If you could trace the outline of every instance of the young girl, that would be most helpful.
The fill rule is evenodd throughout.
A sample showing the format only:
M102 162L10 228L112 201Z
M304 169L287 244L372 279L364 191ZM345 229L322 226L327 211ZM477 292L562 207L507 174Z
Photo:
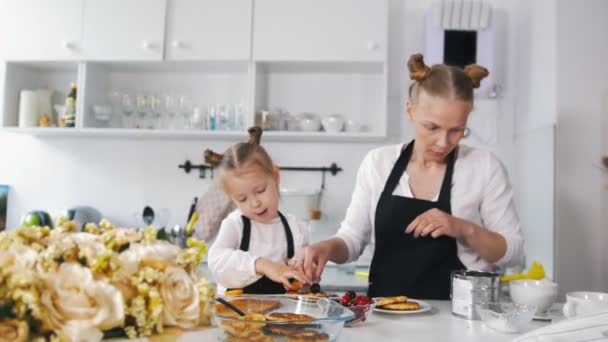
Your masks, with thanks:
M209 252L209 267L218 283L218 292L223 293L228 289L242 289L245 294L279 294L290 288L290 282L294 279L303 284L311 283L303 272L286 265L286 261L293 258L300 249L309 244L309 235L307 227L291 215L284 215L278 210L279 198L279 171L267 153L259 144L254 142L240 143L230 148L224 153L219 169L223 188L238 207L222 221L218 235Z

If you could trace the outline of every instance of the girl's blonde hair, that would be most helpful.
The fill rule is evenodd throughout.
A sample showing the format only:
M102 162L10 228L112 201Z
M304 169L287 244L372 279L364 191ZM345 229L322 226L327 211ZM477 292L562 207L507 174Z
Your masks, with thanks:
M250 137L248 142L239 143L230 147L221 155L207 149L204 154L205 161L214 167L218 167L224 190L226 190L225 183L225 177L230 172L238 173L246 168L253 166L257 166L265 175L273 176L275 167L271 158L264 148L260 144L262 132L261 127L252 127L248 130Z

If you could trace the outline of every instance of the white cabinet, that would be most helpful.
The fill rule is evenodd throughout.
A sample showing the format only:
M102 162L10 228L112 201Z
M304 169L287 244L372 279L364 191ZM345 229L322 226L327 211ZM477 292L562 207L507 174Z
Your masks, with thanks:
M253 59L260 61L369 61L384 61L386 57L387 45L388 4L385 0L256 0L254 12L253 45Z
M83 22L84 60L162 60L163 56L166 6L166 0L85 0Z
M82 26L82 0L1 0L0 5L0 59L9 60L70 60L81 59L82 36L81 32Z
M250 59L251 39L251 24L252 0L169 0L168 5L167 23L166 58L173 60L246 60Z

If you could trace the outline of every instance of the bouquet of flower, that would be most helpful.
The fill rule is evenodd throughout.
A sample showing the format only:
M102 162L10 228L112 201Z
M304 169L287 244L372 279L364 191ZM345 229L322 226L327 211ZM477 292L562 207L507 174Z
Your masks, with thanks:
M164 326L174 326L185 330L210 324L212 301L215 297L215 288L197 272L206 250L204 242L189 238L187 248L182 249L157 237L157 231L150 227L139 230L115 227L108 221L86 225L83 232L75 232L76 224L64 218L58 220L53 230L46 227L24 227L0 233L0 342L9 341L47 340L52 341L98 341L107 336L143 337L161 333Z

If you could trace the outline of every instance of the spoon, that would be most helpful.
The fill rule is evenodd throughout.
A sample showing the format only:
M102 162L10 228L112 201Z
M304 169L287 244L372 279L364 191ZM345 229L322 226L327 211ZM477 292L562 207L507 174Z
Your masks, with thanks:
M143 211L143 222L148 226L150 226L154 220L155 215L153 210L151 207L147 206L146 206Z
M222 298L217 297L216 300L229 308L241 316L242 317L247 315L235 306Z

